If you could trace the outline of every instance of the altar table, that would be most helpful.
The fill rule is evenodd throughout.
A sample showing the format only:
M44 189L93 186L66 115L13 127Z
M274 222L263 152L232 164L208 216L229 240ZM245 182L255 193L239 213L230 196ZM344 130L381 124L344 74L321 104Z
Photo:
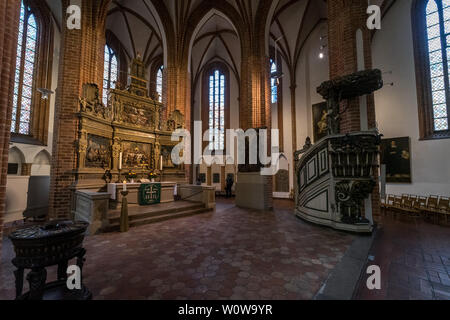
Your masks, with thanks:
M111 183L107 185L107 191L110 195L110 204L112 208L117 208L119 203L121 203L122 199L121 191L125 188L123 183ZM177 182L154 182L161 185L161 199L160 203L173 202L176 190ZM126 189L129 193L128 192L127 199L129 204L139 204L139 189L142 184L152 184L150 183L126 183Z

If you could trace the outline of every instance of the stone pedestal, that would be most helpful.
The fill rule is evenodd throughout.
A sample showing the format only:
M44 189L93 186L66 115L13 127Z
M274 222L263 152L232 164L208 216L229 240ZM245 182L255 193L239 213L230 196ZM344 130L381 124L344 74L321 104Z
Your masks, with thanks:
M205 206L205 208L210 209L215 209L216 205L215 198L215 188L213 187L202 186L192 185L179 185L178 189L178 193L182 199L187 201L202 202Z
M74 219L77 221L81 221L89 223L88 232L90 235L97 233L101 229L105 227L109 224L108 215L110 193L96 192L85 190L80 190L75 192L75 210L73 213Z
M237 175L236 190L236 197L235 202L238 207L250 209L263 210L270 210L273 208L272 187L272 177L260 175L260 172L244 173L239 172Z

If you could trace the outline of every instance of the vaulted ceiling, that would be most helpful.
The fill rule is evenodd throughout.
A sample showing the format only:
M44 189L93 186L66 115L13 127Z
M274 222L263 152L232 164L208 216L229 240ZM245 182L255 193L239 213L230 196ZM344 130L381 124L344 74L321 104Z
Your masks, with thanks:
M155 59L163 53L162 40L162 33L148 2L144 0L113 0L110 6L107 19L106 26L107 30L111 31L120 41L129 59L134 59L139 53L148 66Z
M196 77L204 65L213 60L220 60L228 65L232 72L239 78L241 54L241 41L240 28L233 23L237 19L247 27L257 25L259 17L258 9L262 3L268 3L276 6L274 11L270 15L270 45L274 46L275 41L279 39L277 45L286 63L295 70L301 51L312 30L327 19L327 0L274 0L270 2L265 0L112 0L108 14L106 28L118 38L122 45L128 59L133 59L139 52L148 66L154 61L160 61L163 54L165 32L164 27L169 19L175 34L183 33L186 28L195 28L193 38L189 44L192 48L190 67L193 77ZM60 1L46 0L54 15L56 22L61 26L62 18ZM397 0L371 0L370 3L381 5L385 12ZM204 8L216 7L212 12L205 12ZM199 19L191 19L200 14L207 14ZM188 25L192 21L199 21L197 26ZM163 9L164 15L156 13Z
M281 0L279 3L274 15L270 31L270 45L277 48L291 72L294 76L303 47L314 29L322 23L326 21L327 17L327 5L325 0ZM326 31L324 31L324 36L326 35Z

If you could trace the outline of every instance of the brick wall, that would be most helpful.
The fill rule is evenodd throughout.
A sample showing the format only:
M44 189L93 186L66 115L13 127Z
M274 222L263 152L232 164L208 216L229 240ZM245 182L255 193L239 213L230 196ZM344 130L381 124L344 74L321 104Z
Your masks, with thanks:
M20 6L20 1L14 0L4 0L0 2L0 258L1 256L1 247L3 235L3 219L5 211L7 172L11 119L14 82L14 73L16 61L16 53L18 30L18 26Z
M330 76L331 79L353 73L357 71L357 60L356 33L359 28L363 31L364 57L366 69L372 68L371 45L371 32L366 28L366 23L368 16L366 12L368 4L366 0L340 1L339 0L328 1L328 24L329 28L328 33L329 44ZM341 133L347 133L361 130L360 123L360 114L359 99L355 98L342 102L340 108L343 113L341 117ZM367 109L369 129L376 126L374 99L373 95L369 95L367 101ZM377 187L372 196L373 217L378 220L380 212L380 206L379 191Z
M105 28L106 11L110 0L93 1L82 0L82 17L81 30L68 30L63 23L61 43L59 74L55 108L55 125L52 158L49 210L49 218L66 218L70 216L71 198L70 186L75 183L75 176L74 171L77 167L77 147L75 143L78 135L78 119L76 115L79 107L78 101L83 83L95 83L102 89L102 80L104 60ZM63 12L65 12L70 1L63 0Z

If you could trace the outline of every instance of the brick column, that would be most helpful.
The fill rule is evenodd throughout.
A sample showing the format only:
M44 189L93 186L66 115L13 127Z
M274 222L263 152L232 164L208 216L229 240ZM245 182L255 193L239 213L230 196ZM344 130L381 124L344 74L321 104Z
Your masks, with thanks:
M0 2L0 258L1 256L1 249L3 237L3 220L5 209L7 173L8 155L9 151L10 133L14 83L18 30L20 6L20 1L14 0L4 0Z
M164 122L169 118L173 111L178 110L184 115L185 127L187 130L191 131L191 76L188 67L187 59L185 56L182 60L176 58L176 50L171 50L169 49L167 62L167 66L164 70L164 88L163 101L165 108L163 116ZM192 172L193 168L192 165L185 164L184 167L186 183L196 183L192 179Z
M56 95L55 116L55 128L53 145L49 207L49 218L69 218L71 202L71 192L69 187L76 182L74 171L77 167L77 150L76 143L78 132L78 119L76 115L79 108L79 99L83 83L96 83L101 89L104 63L105 23L107 10L110 0L93 1L89 0L82 0L82 18L80 31L76 29L68 30L64 20L62 30L58 87ZM64 18L69 1L63 0L62 10Z
M265 126L271 128L271 108L270 85L270 72L269 57L252 53L248 47L247 50L243 50L244 54L242 58L241 71L240 98L240 127L245 130L249 128L257 128Z
M328 32L329 46L330 76L331 79L341 76L347 75L358 71L357 60L356 33L358 29L362 30L364 46L364 60L366 69L372 69L371 44L371 32L366 28L366 23L368 16L366 12L368 5L366 0L344 1L331 0L328 4L328 22L329 28ZM341 119L341 131L345 133L360 130L360 120L359 99L357 98L341 104L341 111L346 110ZM368 97L368 112L369 128L375 128L375 116L373 95Z
M31 176L31 173L32 163L22 163L21 168L21 176Z
M241 66L240 103L240 125L241 129L246 130L250 128L256 128L267 127L268 133L267 149L269 154L271 149L271 101L270 78L270 58L266 56L262 46L256 49L246 45L243 50L243 54ZM266 208L273 208L273 176L264 176L265 181L264 196L261 197L261 201L264 201Z
M366 12L369 3L365 0L355 0L351 1L341 0L330 0L328 3L328 30L330 73L330 79L354 73L358 71L356 34L358 29L362 30L364 49L364 61L366 69L372 69L371 42L371 35L366 26L368 16ZM347 133L361 130L360 119L360 112L359 97L342 102L340 107L341 112L345 112L341 115L341 133ZM367 96L367 107L368 125L369 129L376 127L374 98L372 93L372 95ZM380 203L378 186L372 195L373 218L377 220L380 213Z

